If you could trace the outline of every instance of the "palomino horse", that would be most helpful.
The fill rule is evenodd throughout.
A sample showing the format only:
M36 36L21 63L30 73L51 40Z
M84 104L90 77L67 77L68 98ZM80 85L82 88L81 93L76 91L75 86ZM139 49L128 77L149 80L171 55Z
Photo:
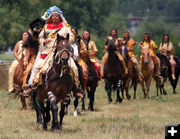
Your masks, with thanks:
M154 79L156 83L157 92L157 96L159 95L158 90L159 88L160 90L161 95L162 93L162 88L163 88L161 84L161 80L155 76L155 71L156 73L154 66L155 66L149 54L149 48L150 47L146 46L142 48L141 51L142 55L141 64L141 68L144 78L146 86L146 92L144 97L147 98L149 98L149 94L150 86L152 78L154 78Z
M173 92L175 95L176 91L176 88L178 80L180 73L180 64L178 60L178 57L174 57L175 61L176 61L175 74L176 79L174 80L173 80L171 75L172 75L170 63L168 58L166 58L168 57L160 54L157 54L157 55L160 59L160 61L161 65L160 63L161 69L161 75L163 78L162 86L164 87L165 83L167 79L168 78L169 78L169 82L170 81L173 88ZM163 88L163 93L166 94L166 92Z
M119 103L117 102L122 102L122 100L119 94L119 88L118 84L120 84L124 77L124 74L123 67L116 54L116 48L114 40L109 39L108 42L108 57L107 61L104 66L104 78L106 82L105 87L106 90L108 94L108 100L110 104L112 102L111 93L112 89L116 90L117 96L116 102ZM127 98L130 98L130 94L127 94ZM114 86L113 88L111 87Z
M37 91L39 91L37 94L38 104L36 103L37 121L39 123L41 123L41 112L43 116L43 127L46 131L47 129L47 123L49 119L47 119L46 112L44 105L44 100L47 99L50 103L53 117L52 126L52 130L60 130L61 128L64 115L65 106L67 105L70 99L72 89L74 84L73 77L72 73L69 66L68 65L68 61L70 56L69 52L69 48L68 37L64 38L57 35L57 43L55 52L53 58L53 62L52 66L48 72L47 73L45 79L47 80L40 86L38 86ZM59 102L61 101L60 119L59 123L57 115L58 109L57 103Z

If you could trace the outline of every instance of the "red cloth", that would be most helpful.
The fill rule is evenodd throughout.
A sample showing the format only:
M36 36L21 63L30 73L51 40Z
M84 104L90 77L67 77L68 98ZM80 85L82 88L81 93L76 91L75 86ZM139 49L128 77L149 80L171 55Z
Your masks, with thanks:
M61 21L58 25L54 25L51 21L49 24L48 22L47 29L58 29L63 27L63 25Z
M101 75L100 71L96 65L94 65L96 64L92 62L96 70L97 70L99 79L101 79Z
M41 54L40 58L44 60L47 56L47 54Z

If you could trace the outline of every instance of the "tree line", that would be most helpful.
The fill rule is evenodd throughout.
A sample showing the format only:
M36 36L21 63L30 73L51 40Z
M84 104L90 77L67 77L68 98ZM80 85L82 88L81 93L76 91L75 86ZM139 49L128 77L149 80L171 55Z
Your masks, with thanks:
M180 15L179 17L180 1L178 0L153 0L149 1L141 0L95 0L92 1L88 0L67 0L69 1L61 0L25 0L27 1L21 0L1 0L0 7L0 47L1 50L4 50L11 46L13 47L17 40L19 40L23 31L27 31L29 23L36 18L40 18L49 7L55 5L59 7L62 10L65 17L70 25L75 27L79 30L80 34L85 30L91 31L91 37L96 43L99 50L99 57L102 57L104 48L105 36L109 35L110 29L117 28L119 37L122 37L123 32L130 28L130 23L131 17L143 17L144 19L137 28L136 34L132 37L138 42L142 40L144 32L148 32L152 34L152 39L159 45L162 40L163 33L168 33L170 36L176 50L176 55L180 55L178 44L180 39ZM139 53L137 49L136 53Z

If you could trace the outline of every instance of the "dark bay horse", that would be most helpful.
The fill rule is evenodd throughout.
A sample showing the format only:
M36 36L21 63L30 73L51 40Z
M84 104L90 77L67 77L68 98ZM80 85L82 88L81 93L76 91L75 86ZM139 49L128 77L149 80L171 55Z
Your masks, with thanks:
M99 77L98 78L98 73L95 67L94 68L94 64L91 61L88 55L87 54L86 63L88 67L88 79L86 85L87 94L89 99L89 104L88 109L92 111L94 111L94 106L95 92L98 85ZM85 97L85 95L82 99L82 110L85 110L85 100L84 102Z
M119 103L117 102L122 102L122 100L119 94L120 91L119 90L120 86L117 85L120 85L124 77L125 77L123 67L116 54L116 48L114 40L109 39L108 42L108 57L107 61L104 66L104 71L105 87L105 91L106 89L108 96L108 100L110 104L112 101L111 95L112 89L116 90L117 96L116 102ZM130 94L127 94L127 97L130 98Z
M72 88L73 88L74 83L70 67L68 65L68 61L70 56L69 52L69 48L68 37L64 38L58 35L57 36L57 43L55 52L53 58L53 63L45 78L45 82L40 86L37 89L37 95L38 103L36 103L37 121L37 122L41 123L41 112L43 116L43 127L46 131L47 129L47 122L51 119L47 119L50 115L49 116L48 110L45 110L44 101L46 99L48 100L51 106L52 114L53 118L52 125L52 130L60 130L61 128L64 115L65 106L69 103ZM57 103L61 101L60 120L59 122L58 120L58 115L57 117L58 108ZM38 105L39 102L39 107Z
M172 73L170 63L168 57L160 54L157 54L157 55L160 59L161 65L160 63L161 67L161 75L163 78L162 86L164 86L167 80L167 78L168 78L173 88L173 92L174 94L176 93L176 89L180 73L180 64L178 60L178 57L174 57L174 59L176 62L175 71L175 75L176 79L174 80L173 81L171 74L172 76ZM164 90L166 94L166 92L164 89L163 92Z

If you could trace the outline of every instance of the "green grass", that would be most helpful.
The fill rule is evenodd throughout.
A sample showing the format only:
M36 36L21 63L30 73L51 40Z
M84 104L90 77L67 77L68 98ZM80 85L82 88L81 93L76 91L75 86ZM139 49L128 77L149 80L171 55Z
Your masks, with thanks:
M12 54L0 54L0 59L3 60L14 60L14 55Z
M115 104L115 100L116 96L114 93L112 94L113 100L113 104L108 104L107 96L105 91L103 87L104 83L100 82L99 86L97 89L95 99L94 112L86 111L81 113L81 115L77 117L69 116L65 115L63 122L63 128L61 133L55 133L50 131L51 123L48 126L48 131L43 131L42 127L37 127L35 124L36 120L36 116L34 111L21 111L21 107L20 100L13 100L9 101L9 105L4 109L4 104L8 101L8 97L5 91L0 91L0 138L5 139L12 139L16 138L21 139L45 139L52 139L65 138L63 139L71 138L75 139L84 138L98 138L126 139L163 139L165 134L165 125L170 124L176 124L180 122L180 110L179 112L180 104L180 87L178 86L176 95L172 94L172 89L169 83L166 84L166 89L169 95L156 97L156 90L154 82L152 83L150 93L150 99L144 99L143 94L140 87L138 87L136 100L132 99L129 101L125 99L121 104ZM133 97L133 92L131 88L130 93ZM88 103L88 99L86 99L86 103ZM73 107L71 104L72 109L73 111Z
M10 65L14 59L14 55L10 54L0 54L0 60L4 61L3 62L3 64Z

